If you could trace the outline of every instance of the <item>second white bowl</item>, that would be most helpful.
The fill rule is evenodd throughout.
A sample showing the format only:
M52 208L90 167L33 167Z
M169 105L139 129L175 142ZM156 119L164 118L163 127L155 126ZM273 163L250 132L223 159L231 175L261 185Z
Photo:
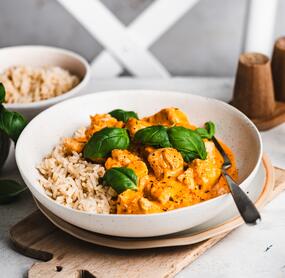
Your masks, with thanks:
M59 96L37 102L27 103L23 103L5 104L5 106L8 110L19 112L25 116L29 120L47 108L57 103L80 94L90 79L90 70L89 65L85 59L79 55L73 52L59 48L44 46L17 46L13 47L8 47L0 49L0 73L2 72L7 68L12 66L19 65L39 67L48 65L49 66L57 66L62 68L79 77L81 81L79 84L69 91Z

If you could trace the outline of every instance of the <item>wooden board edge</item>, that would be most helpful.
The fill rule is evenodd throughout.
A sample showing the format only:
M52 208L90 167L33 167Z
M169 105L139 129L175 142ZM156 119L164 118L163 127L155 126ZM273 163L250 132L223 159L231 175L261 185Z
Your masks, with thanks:
M197 243L199 244L199 245L191 255L192 256L188 256L183 260L180 261L182 262L177 263L169 273L168 275L163 278L168 278L175 277L175 275L182 271L184 268L188 266L201 256L209 249L219 242L229 234L230 234L231 231L220 235L204 241L204 242Z
M24 226L27 226L31 219L40 219L42 213L38 210L36 210L16 224L10 229L8 233L10 241L14 250L26 256L44 261L48 261L52 259L53 255L51 253L41 250L35 249L31 247L30 246L38 239L26 240L26 238L19 238L19 234L23 234L22 233L21 231ZM53 226L53 230L52 228L45 232L49 233L56 231L57 227Z

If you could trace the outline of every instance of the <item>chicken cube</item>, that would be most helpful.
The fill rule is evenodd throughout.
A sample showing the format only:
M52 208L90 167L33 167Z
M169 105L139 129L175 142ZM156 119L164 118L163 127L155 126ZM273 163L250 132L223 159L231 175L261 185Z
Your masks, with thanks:
M172 148L160 148L162 149L157 149L149 154L148 159L148 161L151 167L152 168L157 179L160 179L166 177L170 177L177 176L183 172L183 158L182 156L176 149Z
M139 157L132 153L127 150L114 149L113 151L112 149L111 157L110 157L106 160L105 165L106 169L109 169L113 167L127 167L133 169L136 174L138 177L142 177L148 174L148 170L146 165Z
M216 184L219 179L221 175L221 169L223 161L222 160L220 155L213 142L207 141L205 143L207 154L207 158L204 160L196 159L190 164L189 168L193 169L195 182L198 186L197 191L206 192L206 193L211 190L214 185L215 184Z
M80 153L82 152L85 145L85 143L80 142L75 138L64 138L63 143L63 147L66 154L72 154L74 152Z
M142 214L151 213L162 212L162 210L158 204L143 197L142 193L138 191L134 191L129 189L122 193L118 196L117 209L117 213L120 214Z
M162 208L156 202L148 200L147 198L141 197L138 202L140 207L144 214L145 213L155 213L162 212Z
M187 117L180 109L171 107L173 108L167 108L163 109L157 113L152 116L146 117L141 120L143 120L148 122L152 124L162 125L166 125L170 126L174 125L178 123L189 123Z
M93 116L90 116L91 122L90 126L88 128L85 133L85 134L88 139L96 132L106 127L114 127L121 128L125 125L124 124L122 121L118 121L117 119L113 117L109 114L97 114Z
M134 137L135 133L139 130L147 127L151 125L151 124L145 121L136 119L135 118L131 118L127 121L126 125L126 129L127 128L131 137Z
M176 178L182 183L186 185L189 189L194 190L195 186L194 175L193 169L192 168L188 168L188 169Z

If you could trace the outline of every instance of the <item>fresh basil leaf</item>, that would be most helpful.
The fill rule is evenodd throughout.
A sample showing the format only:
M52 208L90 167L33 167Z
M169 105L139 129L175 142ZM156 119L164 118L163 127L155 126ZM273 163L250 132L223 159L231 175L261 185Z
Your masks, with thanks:
M156 125L158 126L152 126L141 129L135 133L134 140L137 143L150 146L159 147L170 147L171 145L168 138L167 131L167 127L160 125Z
M121 109L118 109L114 110L108 113L110 114L110 115L120 121L123 121L125 123L127 122L129 118L133 118L138 119L138 114L133 111L126 111Z
M19 193L20 194L27 189L27 187L16 182L12 180L0 180L0 204L6 204L11 202L18 197Z
M11 112L4 108L4 107L1 103L4 102L6 93L5 94L5 89L2 83L0 83L0 131L1 130L5 133L16 143L17 140L20 134L25 127L27 123L27 120L20 114L16 112Z
M194 131L196 132L203 138L212 139L213 135L214 137L215 131L215 124L213 122L209 121L204 124L205 128L198 128Z
M205 127L209 134L210 140L215 134L215 124L212 122L210 121L205 123Z
M108 170L107 170L103 178L103 184L106 185L110 186L119 194L123 192L128 189L137 190L137 177L133 169L121 167L115 167Z
M199 134L201 138L208 138L209 135L208 134L207 130L204 128L198 128L194 131Z
M83 152L83 157L95 161L98 159L105 158L110 154L113 149L127 149L130 142L128 134L126 129L120 128L109 128L107 127L103 129L93 134L93 135L85 146Z
M17 140L22 131L25 127L27 124L27 120L20 114L16 112L11 112L4 108L4 107L1 103L0 106L0 130L1 130L7 134L14 142L17 142Z
M168 134L169 140L173 148L177 149L182 155L185 161L188 162L192 161L192 160L197 158L205 160L207 156L205 145L202 139L199 134L192 130L181 126L175 126L170 128L169 128L167 132Z
M5 89L3 83L0 83L0 103L3 103L5 100L5 94L6 96Z
M4 132L0 130L0 171L6 160L8 156L10 147L10 143L11 143L10 139Z

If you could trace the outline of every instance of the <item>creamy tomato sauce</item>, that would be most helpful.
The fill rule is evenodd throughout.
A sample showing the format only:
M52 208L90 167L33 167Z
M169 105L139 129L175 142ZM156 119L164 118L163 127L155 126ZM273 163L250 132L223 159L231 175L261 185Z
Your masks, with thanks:
M204 139L207 155L206 159L195 159L189 163L185 162L180 152L173 148L156 148L149 146L136 145L133 141L128 150L113 149L111 155L103 162L106 169L110 169L114 167L125 167L133 169L138 178L138 189L134 190L128 189L117 196L117 208L115 213L122 214L142 214L162 212L193 205L210 199L229 192L227 184L221 173L221 169L223 162L222 157L211 140ZM196 128L182 111L177 108L166 108L152 116L139 119L131 118L125 123L119 121L108 114L98 114L91 117L91 124L83 137L78 139L70 138L65 142L67 151L82 151L85 143L91 137L93 133L105 127L123 127L127 129L132 140L137 131L150 126L161 125L169 127L180 126L195 130ZM232 162L232 167L227 171L235 181L238 176L238 171L236 167L235 157L230 148L220 141L222 146Z

